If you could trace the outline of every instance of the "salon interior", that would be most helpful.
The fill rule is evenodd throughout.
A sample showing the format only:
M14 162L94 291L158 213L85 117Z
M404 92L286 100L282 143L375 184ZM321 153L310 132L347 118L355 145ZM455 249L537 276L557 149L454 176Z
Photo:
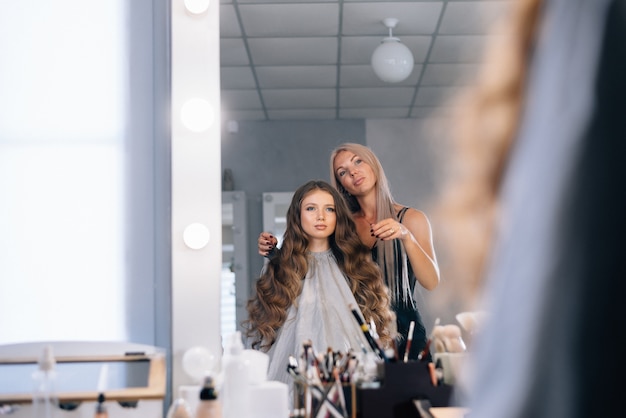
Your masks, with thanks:
M99 394L105 393L109 417L164 417L183 388L198 388L206 371L219 373L226 339L240 329L252 287L264 263L256 248L260 231L282 234L285 212L295 188L309 179L329 180L328 159L333 147L347 141L369 146L381 160L396 201L423 210L431 219L442 280L437 290L416 292L427 330L439 323L459 326L469 350L472 338L459 316L471 309L470 288L460 279L447 274L446 253L438 248L438 237L448 233L434 213L441 171L448 167L444 152L453 96L476 75L489 29L506 8L507 1L409 1L117 0L94 2L37 0L26 2L3 2L0 6L0 54L7 58L0 67L0 188L3 198L0 220L0 416L31 417L32 374L44 349L51 346L57 367L59 398L67 400L57 417L93 417ZM371 56L389 38L397 38L412 62L391 75Z

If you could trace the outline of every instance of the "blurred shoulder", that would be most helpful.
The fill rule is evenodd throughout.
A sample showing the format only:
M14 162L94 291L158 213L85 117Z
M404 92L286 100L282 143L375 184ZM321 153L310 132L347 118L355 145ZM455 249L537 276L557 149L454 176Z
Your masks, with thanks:
M431 228L430 222L426 213L418 209L410 207L407 207L402 218L402 223L410 229L415 231L416 230L420 230L429 231Z

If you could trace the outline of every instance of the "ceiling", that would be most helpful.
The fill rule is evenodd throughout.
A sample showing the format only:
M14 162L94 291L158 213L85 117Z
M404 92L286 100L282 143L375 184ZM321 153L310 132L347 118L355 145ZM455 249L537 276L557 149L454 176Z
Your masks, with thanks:
M492 24L505 10L509 0L484 1L444 0L381 1L319 0L221 0L220 8L222 113L225 120L348 119L389 118L426 118L434 111L445 111L445 101L476 72L486 36ZM370 55L389 31L381 21L388 16L400 20L393 32L414 53L415 67L409 78L400 83L385 83L376 77L370 64Z

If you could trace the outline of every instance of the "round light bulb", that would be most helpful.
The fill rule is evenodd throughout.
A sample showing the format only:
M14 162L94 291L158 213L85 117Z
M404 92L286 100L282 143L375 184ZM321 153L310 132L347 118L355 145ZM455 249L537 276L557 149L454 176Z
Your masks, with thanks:
M215 365L215 356L206 348L200 346L196 346L185 351L182 360L183 369L187 375L197 382L201 382L207 374L212 373Z
M184 4L187 10L191 13L196 14L200 14L205 12L208 8L210 4L210 0L184 0Z
M202 132L207 130L213 124L215 116L213 108L207 100L198 98L193 98L184 103L181 109L181 118L183 125L193 132Z
M186 245L190 248L196 250L204 248L208 243L210 239L210 232L208 228L204 225L200 223L192 223L185 228L183 234L183 240Z
M398 38L392 37L386 37L374 51L371 58L371 64L376 75L383 81L393 83L402 81L409 77L414 67L414 59L410 50L406 45L402 44Z

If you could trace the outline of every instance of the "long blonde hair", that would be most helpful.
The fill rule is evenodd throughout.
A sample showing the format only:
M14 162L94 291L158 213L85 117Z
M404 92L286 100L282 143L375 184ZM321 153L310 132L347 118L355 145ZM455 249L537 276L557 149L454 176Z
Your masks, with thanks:
M440 235L440 241L447 241L446 245L451 254L453 268L458 269L454 274L467 279L472 290L478 290L491 248L498 211L498 197L507 162L516 138L524 104L528 64L532 54L542 4L542 0L521 0L511 2L509 12L494 30L492 42L486 45L486 55L484 64L475 84L466 89L458 99L460 112L454 120L453 146L448 156L454 171L447 173L447 182L444 186L438 211L442 223L452 233Z
M343 143L334 149L330 156L330 175L331 183L341 194L345 199L352 213L360 212L361 208L356 198L346 191L337 178L334 168L334 160L339 153L345 151L350 152L358 156L372 168L376 178L376 211L377 221L389 218L399 220L394 207L396 203L393 197L383 168L378 158L369 147L355 143ZM395 305L401 303L408 304L414 303L408 275L408 269L407 256L403 246L399 245L402 263L398 267L394 249L397 240L391 241L379 241L376 247L378 263L383 271L383 276L391 294L392 301Z

